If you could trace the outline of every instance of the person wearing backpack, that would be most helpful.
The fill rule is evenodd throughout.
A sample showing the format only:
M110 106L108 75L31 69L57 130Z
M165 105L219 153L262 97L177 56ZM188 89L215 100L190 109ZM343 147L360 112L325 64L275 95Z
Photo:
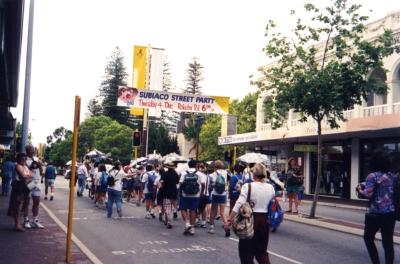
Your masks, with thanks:
M107 191L108 186L107 185L108 173L107 173L105 164L99 164L98 167L98 171L95 178L96 190L96 206L100 206L104 205L104 203Z
M233 175L230 180L229 185L229 193L230 207L229 212L231 212L233 208L234 205L239 197L240 191L244 183L244 178L243 174L245 167L244 165L239 163L235 167L236 174Z
M370 169L372 172L367 177L363 188L361 184L357 186L357 191L364 197L369 199L369 206L368 211L365 215L364 240L372 263L379 263L379 257L377 249L374 242L376 233L380 230L382 238L382 243L385 254L385 264L394 264L394 252L393 237L396 219L396 203L399 203L398 198L398 179L394 173L390 172L390 160L386 153L377 152L370 158Z
M188 163L189 169L182 173L179 181L180 185L180 190L182 194L179 203L179 208L181 211L182 217L185 224L184 234L195 235L195 224L197 212L200 204L200 196L204 193L205 183L204 179L197 170L197 160L190 160Z
M273 186L265 181L267 175L265 166L259 163L252 168L253 172L254 182L244 184L241 190L239 198L238 198L230 215L231 222L235 224L241 218L237 217L242 210L242 206L247 206L251 208L251 214L253 226L253 230L248 230L249 236L244 238L239 237L239 256L242 264L252 263L255 257L258 263L269 264L270 262L267 250L268 246L269 234L268 211L268 206L275 196L275 192Z
M107 218L111 218L113 209L113 205L115 201L118 215L121 219L122 215L122 179L126 178L126 175L122 168L120 161L116 161L113 168L111 169L107 178L108 191L107 214Z
M145 217L146 219L155 218L155 213L154 215L153 209L155 205L156 193L156 181L160 176L155 170L153 165L149 164L146 167L146 171L143 175L142 180L142 186L143 192L145 197L144 197L146 205L146 213Z
M215 172L210 175L211 178L211 182L213 189L211 193L211 204L210 227L208 233L213 234L215 233L214 229L215 219L217 214L218 208L221 217L225 226L227 226L227 219L225 215L226 194L227 195L226 189L227 183L227 171L225 170L225 166L223 162L217 159L214 163ZM226 237L230 237L230 229L225 227L225 233Z
M162 200L163 212L165 212L166 218L166 227L171 230L172 226L172 208L177 196L177 191L176 186L179 182L179 176L175 169L175 165L173 162L169 162L164 165L167 170L161 174L160 184L161 184L160 190Z
M144 167L142 166L137 165L136 168L136 174L133 179L133 183L134 195L136 198L136 205L139 206L140 206L142 198L142 178L144 171Z

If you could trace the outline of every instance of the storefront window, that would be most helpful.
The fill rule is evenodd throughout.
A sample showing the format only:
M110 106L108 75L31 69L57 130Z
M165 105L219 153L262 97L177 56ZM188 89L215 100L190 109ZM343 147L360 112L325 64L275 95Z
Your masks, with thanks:
M387 153L389 158L391 162L391 170L394 172L400 172L400 139L390 139L388 140L369 140L361 143L361 147L360 174L359 179L360 177L360 182L364 181L367 175L372 172L369 165L373 153L378 152L383 152Z
M350 180L351 147L346 143L339 144L337 143L326 143L324 146L322 165L322 175L320 183L320 194L349 198ZM314 194L316 181L317 167L317 153L311 153L311 189Z

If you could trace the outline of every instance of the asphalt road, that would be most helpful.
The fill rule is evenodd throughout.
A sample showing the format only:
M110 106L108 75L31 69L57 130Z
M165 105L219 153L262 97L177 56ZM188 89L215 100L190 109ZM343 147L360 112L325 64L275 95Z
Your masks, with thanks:
M144 220L144 206L138 207L132 204L123 203L123 219L107 219L105 211L94 207L91 199L85 197L75 199L75 207L73 233L104 263L161 263L165 264L188 263L239 263L237 249L237 240L234 234L229 238L224 237L222 228L216 228L216 234L210 236L205 229L197 229L194 237L182 235L183 225L180 219L176 221L173 229L168 230L157 220ZM370 263L361 237L356 236L291 222L285 221L276 233L271 234L269 247L271 263L308 263L312 264L347 263ZM61 178L57 180L55 201L42 201L66 226L67 221L68 189L65 181ZM400 261L400 247L396 246L396 259ZM380 255L384 255L379 245ZM221 227L221 222L216 225Z

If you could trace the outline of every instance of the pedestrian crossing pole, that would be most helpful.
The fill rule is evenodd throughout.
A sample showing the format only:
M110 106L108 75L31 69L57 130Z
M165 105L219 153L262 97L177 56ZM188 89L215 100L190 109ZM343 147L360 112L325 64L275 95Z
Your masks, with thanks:
M73 217L74 203L74 188L76 173L77 150L78 136L78 131L80 115L80 109L81 99L79 96L75 96L75 102L74 125L73 135L72 154L72 164L70 182L69 204L68 217L67 237L66 246L66 262L71 264L71 250L72 240L71 242L72 234Z

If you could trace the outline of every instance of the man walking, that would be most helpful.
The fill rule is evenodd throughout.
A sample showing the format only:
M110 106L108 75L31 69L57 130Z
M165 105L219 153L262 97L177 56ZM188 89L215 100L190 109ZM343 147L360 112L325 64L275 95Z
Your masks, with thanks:
M180 190L182 191L182 195L179 207L181 211L183 220L184 220L185 224L184 234L195 235L195 223L197 210L200 204L200 196L204 193L205 185L205 178L200 175L196 170L197 164L197 160L190 160L188 164L189 168L187 171L182 173L179 183L180 183Z
M50 200L52 201L54 197L55 182L56 176L56 170L54 166L50 164L46 167L46 168L44 176L45 182L45 198L43 199L47 200L48 190L49 186L50 188L51 193L50 196ZM43 181L43 176L42 178L42 183Z
M23 206L24 218L24 227L28 229L31 228L44 228L44 226L39 222L38 217L40 200L41 190L40 188L41 176L43 174L41 161L36 157L34 156L35 152L34 146L30 144L26 146L27 159L26 160L26 165L31 172L33 177L32 181L27 185L30 190L30 194L32 197L32 201L33 203L32 208L33 220L30 224L28 215L30 198L28 193L25 197Z
M81 166L80 165L77 171L78 181L78 183L77 196L80 197L82 196L85 188L87 178L89 177L89 171L90 167L89 162L88 160L85 160Z

